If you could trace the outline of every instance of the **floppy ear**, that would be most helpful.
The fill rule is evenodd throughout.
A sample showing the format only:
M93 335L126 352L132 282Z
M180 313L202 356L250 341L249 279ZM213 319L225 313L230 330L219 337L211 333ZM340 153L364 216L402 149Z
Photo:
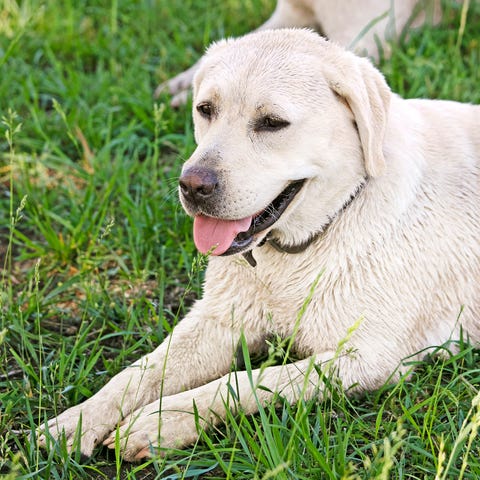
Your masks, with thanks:
M358 129L364 156L366 172L373 177L381 175L385 168L385 160L383 150L383 144L387 121L389 104L392 93L381 73L366 59L358 57L350 52L342 51L341 53L332 51L333 57L325 65L325 74L331 89L345 100L353 113Z

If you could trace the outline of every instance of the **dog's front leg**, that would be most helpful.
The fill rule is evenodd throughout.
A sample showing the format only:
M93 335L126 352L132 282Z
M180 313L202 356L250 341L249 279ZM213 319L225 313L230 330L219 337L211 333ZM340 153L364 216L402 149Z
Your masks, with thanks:
M376 388L384 383L395 369L400 359L393 354L381 369L377 366L380 358L367 354L339 354L334 351L326 352L289 364L246 371L232 372L208 383L189 390L168 396L143 407L125 418L117 433L113 432L103 443L110 448L116 448L118 437L121 452L124 459L130 461L137 460L156 453L158 447L166 449L183 447L196 441L201 430L224 421L229 410L234 412L240 409L245 413L252 414L267 404L275 400L277 394L290 404L316 397L321 398L325 393L325 378L329 378L329 384L334 385L338 382L345 389L354 389L360 391L369 388Z
M227 411L240 409L249 414L257 412L260 406L271 402L278 393L289 402L293 404L301 398L308 399L321 390L319 376L315 368L316 362L327 361L334 356L332 352L285 365L247 371L232 372L216 380L193 389L165 397L138 410L125 419L118 432L112 432L103 444L115 449L118 437L123 458L129 461L138 460L149 455L159 447L166 449L183 447L196 441L199 435L199 430L213 424L217 424L225 419Z
M64 433L69 450L79 447L83 455L91 455L93 448L109 434L123 418L135 410L160 398L160 396L169 395L198 386L221 376L229 371L240 336L240 329L234 325L225 324L222 319L208 317L200 301L185 319L180 322L169 337L153 352L143 357L110 380L99 392L81 404L71 408L48 422L46 430L49 432L40 438L40 443L45 444L48 434L57 440Z

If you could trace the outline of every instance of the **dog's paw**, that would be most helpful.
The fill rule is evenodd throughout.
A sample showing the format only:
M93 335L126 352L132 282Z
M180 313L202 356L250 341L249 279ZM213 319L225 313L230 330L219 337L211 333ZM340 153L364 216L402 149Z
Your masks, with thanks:
M114 429L116 423L109 422L102 413L100 408L96 408L94 404L89 404L86 402L67 410L55 418L48 421L41 429L41 433L38 440L39 445L44 447L48 445L49 441L56 441L65 438L67 448L69 452L80 450L81 454L87 457L91 456L95 447Z
M185 90L180 92L173 96L170 102L171 107L176 109L186 104L188 100L189 94L189 90Z
M194 442L198 437L197 427L194 414L190 411L183 411L170 405L166 396L161 405L162 412L160 416L160 402L155 402L135 412L125 419L119 427L106 438L103 444L113 450L118 444L123 458L128 461L137 461L152 454L163 453L157 449L181 448Z
M173 97L170 103L173 108L177 108L183 105L187 102L189 90L192 84L193 78L195 73L198 68L197 63L187 70L177 75L169 80L158 85L154 92L154 98L158 98L162 93L167 92Z

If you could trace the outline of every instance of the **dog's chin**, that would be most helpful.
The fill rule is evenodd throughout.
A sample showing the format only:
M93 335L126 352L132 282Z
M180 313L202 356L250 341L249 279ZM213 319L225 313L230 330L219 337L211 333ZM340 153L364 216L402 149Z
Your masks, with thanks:
M230 246L221 256L227 256L246 252L263 243L270 230L274 227L277 221L282 217L304 186L306 179L291 182L263 211L253 217L250 227L247 231L237 234Z

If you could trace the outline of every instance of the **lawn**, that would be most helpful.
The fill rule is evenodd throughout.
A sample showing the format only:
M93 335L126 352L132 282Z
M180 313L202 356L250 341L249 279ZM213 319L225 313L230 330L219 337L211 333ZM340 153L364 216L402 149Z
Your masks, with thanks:
M35 429L46 419L92 395L114 374L162 341L200 292L205 261L194 250L190 220L184 213L177 198L177 181L181 164L194 150L190 106L171 110L167 93L155 101L151 95L157 84L189 66L212 39L248 32L269 16L275 0L147 0L77 1L4 0L0 7L0 478L6 479L221 479L480 479L480 395L480 352L464 341L454 354L445 346L443 355L420 362L411 376L363 396L347 397L332 383L327 400L268 406L255 416L233 415L224 427L203 433L197 445L138 464L123 463L117 454L98 447L91 459L82 459L77 451L68 456L62 443L46 451L37 447ZM480 104L480 3L460 5L444 2L445 15L441 25L410 34L380 66L393 90L406 97L446 98Z

